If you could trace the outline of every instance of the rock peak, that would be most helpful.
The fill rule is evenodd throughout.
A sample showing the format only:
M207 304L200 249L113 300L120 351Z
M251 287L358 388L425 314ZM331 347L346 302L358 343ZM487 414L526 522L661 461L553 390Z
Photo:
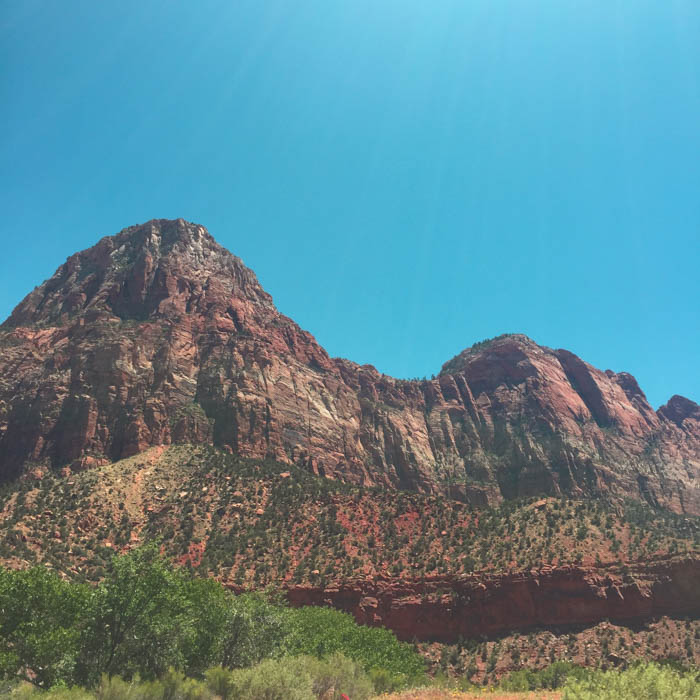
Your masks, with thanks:
M177 242L196 243L205 240L218 245L213 237L203 225L187 221L181 218L175 219L152 219L142 224L133 225L123 229L114 236L110 236L106 238L131 240L135 246L142 246L147 248L153 245L165 246L172 245Z
M204 289L214 285L230 296L241 296L271 307L271 299L260 286L253 272L244 266L241 260L219 245L204 227L181 219L153 219L145 223L125 228L115 235L105 237L92 247L70 256L51 278L31 292L14 310L4 327L58 324L71 317L89 312L101 312L124 319L145 319L152 316L160 316L169 311L177 313L192 306L192 301L184 298L193 295L201 297ZM170 304L176 297L181 297L177 303Z
M521 333L506 333L477 342L466 348L443 365L439 374L449 374L462 368L467 359L484 352L504 346L512 345L527 349L542 349L536 342L526 335Z
M678 425L681 426L686 419L693 419L700 422L700 406L696 403L689 399L680 395L673 395L665 405L661 406L658 410L659 415L664 417Z

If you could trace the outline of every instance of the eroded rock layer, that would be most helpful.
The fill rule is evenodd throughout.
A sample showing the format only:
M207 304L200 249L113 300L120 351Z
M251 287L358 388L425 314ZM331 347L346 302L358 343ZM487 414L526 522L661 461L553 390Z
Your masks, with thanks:
M467 350L448 362L434 381L397 380L346 360L330 358L312 336L278 312L250 269L215 242L203 227L180 220L156 220L127 229L68 259L49 280L25 297L0 329L0 475L4 480L46 466L78 469L135 454L151 446L179 442L212 443L239 454L304 464L319 474L364 484L442 493L474 503L495 503L505 498L543 494L603 494L632 496L682 512L700 514L700 407L677 395L655 413L632 376L599 371L568 351L543 348L521 334L506 336Z
M409 641L413 639L446 642L489 636L511 630L555 626L589 625L608 619L619 621L647 620L661 615L680 616L697 616L700 612L700 560L691 557L660 561L647 566L637 565L624 575L613 570L564 567L497 576L476 575L455 579L448 577L430 577L420 583L381 578L325 588L293 587L287 590L287 598L293 606L328 605L351 613L359 623L389 628L401 639Z

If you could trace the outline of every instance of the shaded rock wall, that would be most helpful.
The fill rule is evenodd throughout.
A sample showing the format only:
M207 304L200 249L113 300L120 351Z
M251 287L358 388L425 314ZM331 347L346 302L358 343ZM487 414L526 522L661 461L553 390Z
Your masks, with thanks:
M350 613L362 624L387 627L404 640L455 642L461 637L465 639L536 627L593 624L605 619L621 621L639 621L662 615L700 615L700 560L688 558L657 562L648 566L632 567L629 573L623 576L611 570L593 570L574 567L551 569L499 576L476 575L452 580L446 577L431 577L419 582L399 581L390 579L356 582L333 588L291 587L286 596L293 606L328 605Z

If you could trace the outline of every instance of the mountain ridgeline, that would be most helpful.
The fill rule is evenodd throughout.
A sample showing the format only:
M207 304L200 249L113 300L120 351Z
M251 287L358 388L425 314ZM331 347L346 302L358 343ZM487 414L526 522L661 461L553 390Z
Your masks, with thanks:
M140 453L152 446L179 443L212 444L243 457L268 458L304 466L319 475L363 485L442 494L477 505L495 505L505 499L543 495L631 497L681 513L700 515L700 406L678 395L654 412L632 375L598 370L570 352L542 347L523 335L507 335L471 347L445 364L437 379L406 381L380 374L374 367L330 357L312 336L278 311L251 271L213 239L202 226L179 220L154 220L100 240L94 247L71 256L50 279L27 295L0 328L0 480L50 468L80 470Z

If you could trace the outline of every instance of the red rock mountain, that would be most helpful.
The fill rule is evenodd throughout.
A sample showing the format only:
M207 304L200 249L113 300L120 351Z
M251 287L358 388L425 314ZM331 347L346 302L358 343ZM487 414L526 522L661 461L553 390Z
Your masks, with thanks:
M568 351L545 348L522 335L507 335L468 349L445 364L437 379L426 381L397 380L346 360L330 358L312 336L278 311L251 271L215 241L203 227L180 220L156 220L128 228L69 258L49 280L28 295L0 328L0 478L9 479L40 465L77 468L138 453L151 446L176 442L210 442L243 455L305 464L319 474L360 483L444 493L475 503L494 503L509 497L548 494L631 496L687 513L700 514L700 406L677 395L655 413L632 375L598 370Z

